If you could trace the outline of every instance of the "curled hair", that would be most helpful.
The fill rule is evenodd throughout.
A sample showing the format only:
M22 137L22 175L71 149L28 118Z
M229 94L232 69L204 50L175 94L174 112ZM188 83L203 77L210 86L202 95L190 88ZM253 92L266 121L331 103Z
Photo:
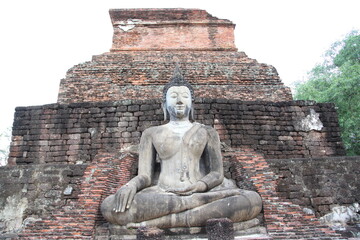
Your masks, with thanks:
M162 99L165 104L166 100L166 94L169 88L173 87L174 86L185 86L190 90L191 96L191 100L194 101L194 93L193 88L190 83L186 80L184 78L178 65L176 65L173 75L170 80L164 87L163 91L163 95Z

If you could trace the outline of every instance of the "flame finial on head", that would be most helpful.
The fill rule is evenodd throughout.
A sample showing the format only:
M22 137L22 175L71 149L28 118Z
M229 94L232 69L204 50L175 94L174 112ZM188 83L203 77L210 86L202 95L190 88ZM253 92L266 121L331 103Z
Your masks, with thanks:
M167 101L166 100L166 94L169 88L175 86L185 86L190 90L192 101L194 100L194 94L193 89L190 83L186 80L184 78L181 72L180 68L178 64L177 63L173 74L173 75L168 83L164 86L163 93L163 102Z

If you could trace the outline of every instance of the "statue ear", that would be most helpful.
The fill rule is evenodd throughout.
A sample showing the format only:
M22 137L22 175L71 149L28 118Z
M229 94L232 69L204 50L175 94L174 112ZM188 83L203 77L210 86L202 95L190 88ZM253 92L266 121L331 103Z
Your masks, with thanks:
M195 121L194 114L194 107L192 104L189 115L189 119Z
M164 121L168 120L168 113L166 107L166 103L163 102L162 105L163 113L164 117Z

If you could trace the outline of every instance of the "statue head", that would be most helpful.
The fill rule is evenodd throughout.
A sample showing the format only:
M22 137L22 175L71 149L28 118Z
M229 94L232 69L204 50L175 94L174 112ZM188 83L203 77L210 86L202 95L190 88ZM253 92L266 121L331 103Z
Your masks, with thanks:
M193 119L193 112L192 103L194 99L193 89L189 82L186 81L181 73L181 72L177 64L174 73L170 81L164 86L163 93L163 103L164 119L167 120L172 116L179 119L186 117Z

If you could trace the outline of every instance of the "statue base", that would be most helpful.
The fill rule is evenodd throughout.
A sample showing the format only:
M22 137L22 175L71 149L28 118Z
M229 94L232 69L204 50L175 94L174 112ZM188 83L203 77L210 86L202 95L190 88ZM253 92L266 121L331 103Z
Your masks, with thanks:
M108 223L106 223L97 228L97 233L95 237L96 240L103 240L107 239L120 240L127 240L136 239L137 229L129 229L123 226L116 225ZM247 236L255 235L262 238L266 238L267 234L266 228L260 224L260 220L257 218L255 218L250 220L233 224L234 230L235 240L238 236L240 239ZM206 226L202 227L176 228L161 229L165 231L165 239L208 239L206 231Z

